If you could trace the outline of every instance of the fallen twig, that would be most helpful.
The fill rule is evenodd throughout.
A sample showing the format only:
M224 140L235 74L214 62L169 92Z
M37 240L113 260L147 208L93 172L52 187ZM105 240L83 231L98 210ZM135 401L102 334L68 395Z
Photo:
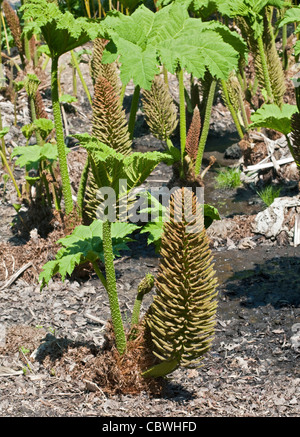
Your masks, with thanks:
M85 313L85 316L89 319L97 323L104 325L106 325L107 322L92 315L88 313Z
M0 291L1 291L10 286L23 272L31 266L32 266L32 261L30 261L19 269L0 289Z
M270 163L261 163L257 164L248 166L246 169L243 170L246 172L255 171L268 168L274 167L274 163L272 162L268 162ZM284 158L280 160L276 161L277 165L282 165L290 163L295 161L294 160L293 157L287 157L289 158Z

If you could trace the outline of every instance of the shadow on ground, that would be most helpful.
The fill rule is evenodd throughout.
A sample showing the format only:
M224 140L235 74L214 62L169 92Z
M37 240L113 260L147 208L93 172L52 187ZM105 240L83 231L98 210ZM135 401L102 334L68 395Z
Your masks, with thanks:
M224 293L230 300L240 299L243 307L254 308L270 304L276 309L286 306L300 307L300 257L294 257L277 257L267 260L263 263L255 263L253 269L242 270L234 273L224 284L225 288Z

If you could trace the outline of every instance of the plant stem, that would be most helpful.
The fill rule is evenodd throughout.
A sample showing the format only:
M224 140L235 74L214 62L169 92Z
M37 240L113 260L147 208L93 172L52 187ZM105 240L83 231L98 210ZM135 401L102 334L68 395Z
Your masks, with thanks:
M83 87L86 94L91 105L92 105L92 99L89 91L83 76L78 62L73 50L71 50L71 55L74 67L75 67L77 71Z
M87 182L89 172L89 168L90 162L89 164L89 160L87 157L82 173L79 185L77 196L77 204L79 208L79 214L81 218L83 213L83 208L84 198Z
M272 91L269 73L267 63L266 56L264 50L263 40L261 35L260 35L257 40L259 52L261 60L262 67L265 85L266 90L268 96L271 103L274 101L274 97Z
M213 77L210 87L206 105L204 121L200 139L199 143L197 156L195 164L195 174L197 175L200 173L203 155L204 150L209 130L209 126L210 122L211 114L214 98L217 82L218 81L214 78Z
M77 82L76 69L74 66L72 69L73 85L73 94L77 99Z
M98 265L97 262L93 262L93 267L95 271L101 282L105 288L106 290L107 286L107 282Z
M1 140L1 147L2 153L5 157L6 152L5 143L4 137L2 137ZM0 113L0 130L4 129L3 128L2 117L1 111ZM4 160L3 163L4 165Z
M6 42L7 48L7 52L10 57L10 48L8 38L7 30L4 18L2 11L0 11L0 15L2 24L4 31Z
M164 64L163 67L163 71L164 81L167 86L169 84L168 79L168 72L166 67L165 66Z
M3 71L2 54L0 49L0 87L3 87L5 84L5 79ZM0 36L2 32L2 24L0 19Z
M245 108L244 101L244 100L240 92L238 97L241 111L245 130L248 131L249 127L248 120Z
M144 296L141 292L141 294L138 294L135 300L134 305L132 312L131 324L131 328L132 328L139 323L140 316L140 312L142 301Z
M62 188L65 204L65 208L66 214L70 214L73 209L73 204L71 188L66 156L63 128L60 106L58 88L58 58L54 57L52 60L51 73L51 87L52 99L53 113L56 132L57 143L59 162L62 184Z
M18 197L20 198L22 197L19 189L15 179L11 170L8 164L6 159L5 154L2 153L2 151L0 151L0 155L5 166L11 178L17 192Z
M31 113L31 118L33 123L35 122L37 118L36 116L36 112L34 98L33 96L29 96L30 107ZM43 146L43 141L41 136L37 129L35 132L37 143L38 145Z
M50 57L46 55L45 54L46 58L43 64L42 65L42 69L44 72L50 60Z
M130 136L131 141L133 139L135 122L139 99L140 91L140 86L138 85L136 85L132 99L131 107L128 125L128 129Z
M241 139L242 139L244 135L237 115L235 110L230 100L230 98L228 92L227 85L225 80L221 80L221 84L223 89L224 96L226 101L226 105L228 108L230 112L234 122L236 126L236 128Z
M111 313L112 322L115 334L116 342L116 346L119 353L121 356L126 350L126 338L122 319L119 304L117 292L116 280L114 264L113 248L112 244L111 229L111 224L108 220L103 223L103 245L105 265L107 287L106 288L108 295Z
M186 113L185 104L184 83L184 78L183 69L180 68L179 73L178 71L179 91L179 98L180 120L180 140L181 156L181 160L182 166L184 161L184 156L186 141Z
M31 58L30 49L28 37L25 34L24 36L24 48L25 56L28 62L29 60L30 62ZM23 0L22 3L23 5L27 3L27 0Z
M288 135L285 135L287 141L288 147L289 149L291 154L295 161L296 163L296 161L293 148L289 138Z

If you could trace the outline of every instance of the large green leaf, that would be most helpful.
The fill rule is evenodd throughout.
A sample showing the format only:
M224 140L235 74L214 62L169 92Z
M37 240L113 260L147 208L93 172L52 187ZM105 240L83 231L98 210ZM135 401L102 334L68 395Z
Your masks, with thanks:
M230 72L237 67L239 58L245 49L245 44L237 35L221 24L213 26L203 22L198 18L190 18L186 5L175 2L154 13L142 5L130 17L115 12L106 17L104 23L112 41L107 45L103 55L103 63L109 63L119 57L122 82L126 84L131 78L135 84L145 89L150 89L152 80L158 71L158 57L170 72L174 73L179 65L197 78L202 78L207 68L216 78L227 79Z
M108 14L104 22L107 29L113 42L107 45L102 58L104 63L110 63L118 57L121 64L121 80L126 85L132 78L135 84L148 90L154 77L159 71L157 63L156 51L154 47L148 46L148 40L154 20L155 14L145 7L141 5L130 17L117 12Z
M298 111L297 107L296 105L284 104L281 108L274 104L265 104L255 112L255 113L251 115L251 120L252 122L249 126L250 129L255 128L262 127L275 130L285 135L291 132L291 118L294 113Z
M98 141L95 137L91 137L87 134L75 135L83 147L88 151L95 181L99 188L105 187L109 187L113 189L116 195L116 200L133 189L142 184L160 162L164 162L170 165L174 162L174 158L169 153L151 152L141 153L136 151L127 156L117 152L110 147ZM120 192L119 180L126 180L126 191Z
M94 20L90 20L83 17L76 18L69 12L62 13L56 3L50 3L45 0L28 0L20 10L24 12L23 17L26 21L24 32L29 38L34 34L39 34L41 31L50 51L51 57L57 57L96 38L102 34L102 25Z
M285 12L284 17L280 20L279 25L279 27L283 27L281 26L292 23L296 23L300 22L300 6L296 7L294 7L289 9Z
M41 282L41 288L48 284L49 280L59 272L63 281L67 275L71 275L77 265L87 262L95 263L100 260L104 263L103 246L103 223L96 219L91 225L87 226L81 225L75 228L71 235L69 235L57 241L63 247L57 252L56 259L50 261L45 264L39 278ZM139 227L134 224L116 222L112 224L112 240L114 257L120 256L120 251L125 250L129 250L127 243L133 240L127 236Z
M16 159L16 164L22 167L26 166L27 169L38 169L40 162L44 160L49 160L50 162L54 161L58 159L58 155L57 146L51 143L47 143L43 146L34 145L32 146L22 146L14 148L11 156L13 157L18 156L17 161ZM66 154L70 150L66 148Z
M266 6L274 6L281 10L284 4L284 0L238 0L234 1L230 0L223 0L218 3L218 9L221 14L229 17L234 18L239 16L243 16L252 28L255 38L261 36L263 29L263 11Z

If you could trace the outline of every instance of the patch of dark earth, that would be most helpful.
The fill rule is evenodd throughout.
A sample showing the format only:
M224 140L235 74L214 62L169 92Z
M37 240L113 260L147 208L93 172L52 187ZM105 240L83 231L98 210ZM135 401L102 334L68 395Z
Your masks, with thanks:
M80 377L80 369L85 367L91 353L91 345L100 351L104 344L105 322L110 318L107 294L99 281L93 274L85 281L79 280L53 281L41 292L38 284L26 284L22 278L0 293L1 324L14 347L10 350L0 347L0 416L64 416L145 417L260 416L299 416L300 375L299 370L300 346L300 293L299 282L300 266L299 249L291 247L273 249L264 246L253 250L241 251L213 252L219 284L218 306L216 330L211 350L204 358L201 367L197 369L186 369L180 368L166 378L162 394L158 397L144 392L137 395L107 395L97 383ZM138 283L147 272L157 273L159 258L151 247L145 248L145 240L137 243L133 251L125 255L116 262L118 289L123 319L129 322ZM59 359L50 353L41 360L35 359L39 350L49 344L68 342ZM74 349L85 346L87 352L79 364L74 358ZM152 296L147 294L143 303L142 315L151 303ZM75 379L71 376L77 365L79 376Z

